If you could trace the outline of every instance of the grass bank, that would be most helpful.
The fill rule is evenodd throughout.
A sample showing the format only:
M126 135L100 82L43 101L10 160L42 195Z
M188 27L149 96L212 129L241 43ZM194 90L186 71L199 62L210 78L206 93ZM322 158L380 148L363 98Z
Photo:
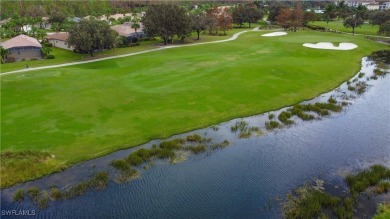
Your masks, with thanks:
M1 151L18 152L29 150L53 154L49 159L36 163L45 166L36 171L29 165L24 174L13 171L12 165L1 168L1 187L8 186L59 170L70 165L107 154L116 150L135 146L156 138L163 138L176 134L208 126L234 118L257 114L300 102L337 87L340 83L349 79L360 69L361 57L369 54L373 51L383 49L383 45L367 40L362 37L310 31L301 31L281 37L267 38L259 36L264 32L249 32L230 42L164 50L133 56L74 66L63 67L2 76L1 81L2 104L1 109ZM346 51L320 50L303 47L304 42L351 42L359 45L357 49ZM19 163L15 158L13 164ZM48 161L51 165L43 165ZM2 158L2 162L8 162Z
M355 29L355 33L357 34L374 35L378 35L379 27L379 25L363 24L362 26ZM324 27L329 29L336 30L337 26L337 21L330 21L328 24L324 21L313 21L315 22L310 22L309 25L314 25ZM338 25L338 30L341 32L352 33L352 28L347 28L343 26L343 21L340 21Z
M153 49L161 45L161 41L158 37L154 40L150 41L144 41L140 42L140 46L120 48L95 53L93 57L88 54L77 54L72 51L59 48L52 47L53 51L49 54L55 55L55 59L31 60L12 63L0 64L0 71L1 73L18 70L25 69L27 64L30 68L39 67L52 65L63 64L73 62L85 61L113 56L126 54L138 52ZM197 40L197 36L195 32L186 40L185 44L192 44L222 40L230 38L234 34L241 31L253 29L255 26L254 24L252 28L245 27L237 28L227 31L226 36L222 36L202 34L201 35L199 40ZM183 44L179 39L174 39L174 44Z

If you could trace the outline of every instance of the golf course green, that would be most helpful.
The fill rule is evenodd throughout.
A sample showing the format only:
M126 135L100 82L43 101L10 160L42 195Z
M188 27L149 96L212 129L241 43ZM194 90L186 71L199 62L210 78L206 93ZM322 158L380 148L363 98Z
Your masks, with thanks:
M76 163L107 154L114 151L139 145L153 139L162 138L215 124L235 118L258 114L309 99L334 88L351 77L359 71L362 57L374 51L383 49L384 45L356 36L310 31L288 32L288 35L276 37L261 37L266 31L253 31L242 34L234 41L220 43L168 49L132 56L79 65L18 73L1 76L1 187L36 178L62 169ZM358 45L356 49L345 51L322 50L303 47L302 43L317 43L320 42L331 42L335 43L348 42ZM30 156L22 156L23 152Z

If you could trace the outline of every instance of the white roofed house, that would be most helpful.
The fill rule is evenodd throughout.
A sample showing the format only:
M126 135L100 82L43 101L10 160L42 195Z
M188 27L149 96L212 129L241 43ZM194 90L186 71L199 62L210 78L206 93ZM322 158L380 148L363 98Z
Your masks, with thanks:
M22 34L8 40L2 43L2 47L10 52L7 56L7 61L10 62L23 60L40 59L42 58L42 47L38 40L36 39Z
M389 10L390 8L390 2L382 2L384 3L380 4L379 9L380 10Z

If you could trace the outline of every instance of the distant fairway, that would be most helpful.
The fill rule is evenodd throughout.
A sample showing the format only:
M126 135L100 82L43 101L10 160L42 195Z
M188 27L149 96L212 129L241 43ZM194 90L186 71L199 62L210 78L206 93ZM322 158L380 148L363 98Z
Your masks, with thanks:
M6 170L2 169L2 186L11 184L52 172L62 167L109 153L122 148L132 147L156 138L164 138L172 135L215 124L234 118L257 114L290 105L316 96L321 93L334 88L358 72L362 57L369 54L373 51L383 49L383 45L355 36L316 32L302 31L279 37L261 37L265 32L250 32L242 34L237 40L229 42L170 49L128 57L80 65L21 73L1 76L1 151L18 151L31 150L46 151L56 156L40 164L39 168L28 169L22 174L11 173L10 169ZM301 45L307 42L350 42L359 45L357 49L346 51L321 50L306 48Z
M364 24L360 27L355 28L355 33L357 34L374 35L378 35L379 27L379 25ZM311 25L315 25L323 27L334 30L336 30L337 26L337 21L332 21L327 24L325 21L314 21L316 22L312 22L308 23ZM351 33L352 33L352 28L347 28L343 26L343 22L344 21L340 20L338 26L338 30L342 32Z

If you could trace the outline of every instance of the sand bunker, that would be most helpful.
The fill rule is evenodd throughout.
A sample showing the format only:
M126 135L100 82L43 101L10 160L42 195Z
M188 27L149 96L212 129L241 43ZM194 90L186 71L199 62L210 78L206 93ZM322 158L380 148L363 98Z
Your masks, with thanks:
M271 32L273 33L264 34L260 36L267 37L280 36L287 35L287 33L285 32Z
M339 46L333 46L335 45L329 42L321 42L319 43L315 43L317 44L311 43L304 43L303 46L311 48L320 49L337 50L350 50L354 49L358 47L356 44L350 43L340 43Z

